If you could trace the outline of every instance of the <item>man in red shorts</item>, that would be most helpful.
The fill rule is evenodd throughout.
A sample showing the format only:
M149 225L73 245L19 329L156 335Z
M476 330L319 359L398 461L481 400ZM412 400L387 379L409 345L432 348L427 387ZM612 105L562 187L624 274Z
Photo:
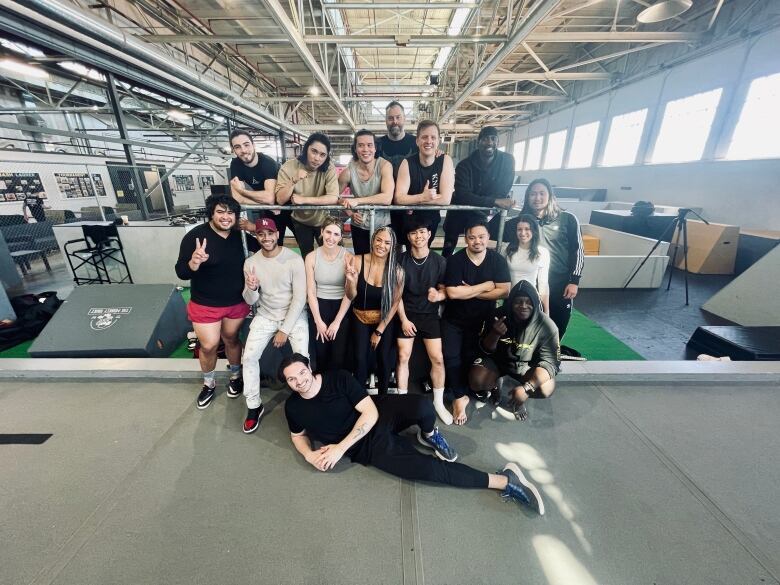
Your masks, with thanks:
M206 201L206 209L209 221L189 231L182 240L178 260L175 267L176 273L181 280L191 280L191 300L188 306L188 316L191 321L200 344L199 358L204 384L197 400L197 409L206 409L215 396L215 372L220 337L224 343L230 371L227 394L229 398L236 398L243 392L243 380L241 374L241 358L242 350L238 333L250 309L243 299L244 278L243 267L245 255L242 241L243 233L236 229L240 206L232 197L225 195L212 195ZM248 243L253 251L258 249L257 243L251 238Z

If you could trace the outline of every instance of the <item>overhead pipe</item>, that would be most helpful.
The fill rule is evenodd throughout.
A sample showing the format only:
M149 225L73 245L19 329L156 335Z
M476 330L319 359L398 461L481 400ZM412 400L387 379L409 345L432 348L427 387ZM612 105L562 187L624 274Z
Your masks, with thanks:
M95 57L101 67L116 74L129 77L140 83L148 84L155 79L177 86L179 96L197 94L207 104L215 105L232 114L239 113L246 119L272 129L283 128L291 132L306 135L298 127L265 111L228 89L176 62L171 60L170 56L126 33L117 27L83 10L61 0L26 0L22 3L11 0L0 0L0 28L37 43L82 58L90 56L83 46L96 51ZM36 34L38 26L53 34ZM170 88L158 85L156 89L170 92ZM104 55L108 59L98 59L99 54ZM133 76L133 72L145 73Z

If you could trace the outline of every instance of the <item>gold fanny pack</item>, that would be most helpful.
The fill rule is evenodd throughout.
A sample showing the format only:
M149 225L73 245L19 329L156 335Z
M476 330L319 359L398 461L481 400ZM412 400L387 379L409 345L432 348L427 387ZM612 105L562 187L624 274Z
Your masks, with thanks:
M381 320L381 310L377 309L369 310L363 310L353 307L353 312L354 314L360 322L366 325L377 325Z

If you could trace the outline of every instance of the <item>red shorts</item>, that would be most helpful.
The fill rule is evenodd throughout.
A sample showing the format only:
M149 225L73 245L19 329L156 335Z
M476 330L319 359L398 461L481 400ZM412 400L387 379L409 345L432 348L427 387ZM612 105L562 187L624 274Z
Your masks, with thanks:
M203 305L190 301L187 307L187 313L190 321L203 324L219 322L224 318L231 319L243 319L249 314L250 310L249 305L243 302L230 306L222 307L212 307Z

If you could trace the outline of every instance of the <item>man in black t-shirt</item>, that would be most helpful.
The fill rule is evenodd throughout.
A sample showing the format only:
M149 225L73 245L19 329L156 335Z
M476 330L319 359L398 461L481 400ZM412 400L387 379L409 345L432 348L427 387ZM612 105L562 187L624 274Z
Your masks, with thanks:
M213 195L206 199L206 210L210 220L186 233L182 240L175 270L179 279L191 281L191 299L187 306L188 315L200 344L199 357L204 383L197 401L197 409L206 409L215 396L215 373L218 346L221 338L224 343L230 370L230 379L227 393L229 398L236 398L243 392L243 380L241 376L241 345L238 334L249 309L241 294L244 288L244 263L243 232L236 230L236 219L240 211L238 203L228 195ZM252 237L247 245L252 252L258 249L258 243Z
M453 409L454 423L461 425L467 421L466 408L469 401L467 381L468 369L478 354L478 341L483 322L490 316L496 305L497 300L507 298L510 290L511 278L506 260L494 250L488 250L489 233L485 222L481 220L465 227L466 248L448 258L445 279L445 284L448 301L445 307L442 331L445 368L448 386L454 394Z
M292 393L285 403L285 413L294 447L310 465L323 472L330 470L346 455L351 461L375 467L402 479L426 481L466 488L487 488L502 491L502 497L510 498L543 514L544 504L536 487L527 480L517 464L509 463L498 474L489 474L456 462L457 455L434 425L435 413L430 402L421 395L386 395L369 397L361 384L348 372L338 370L315 375L310 368L308 359L300 354L294 354L281 362L278 379L287 383ZM418 426L417 438L420 444L432 450L436 457L431 457L418 451L409 440L398 433L412 426ZM312 440L322 445L313 449Z
M232 196L242 205L275 205L276 201L274 196L279 166L269 157L256 151L252 138L247 130L235 129L230 134L231 147L236 156L230 163L230 184ZM273 219L280 233L280 242L284 242L286 227L289 223L290 212L270 211L261 211L256 217L268 217ZM248 220L242 220L238 223L241 229L254 232L254 221Z
M446 300L444 285L446 261L442 256L430 251L428 244L430 230L424 219L413 217L406 225L407 231L408 250L399 257L399 265L404 269L405 275L403 295L397 311L401 327L401 331L398 337L397 385L399 394L406 394L408 390L409 376L409 362L413 350L415 338L421 337L431 364L430 378L432 383L434 407L441 420L448 425L452 423L452 416L446 409L443 402L445 375L443 359L439 310L441 303Z

